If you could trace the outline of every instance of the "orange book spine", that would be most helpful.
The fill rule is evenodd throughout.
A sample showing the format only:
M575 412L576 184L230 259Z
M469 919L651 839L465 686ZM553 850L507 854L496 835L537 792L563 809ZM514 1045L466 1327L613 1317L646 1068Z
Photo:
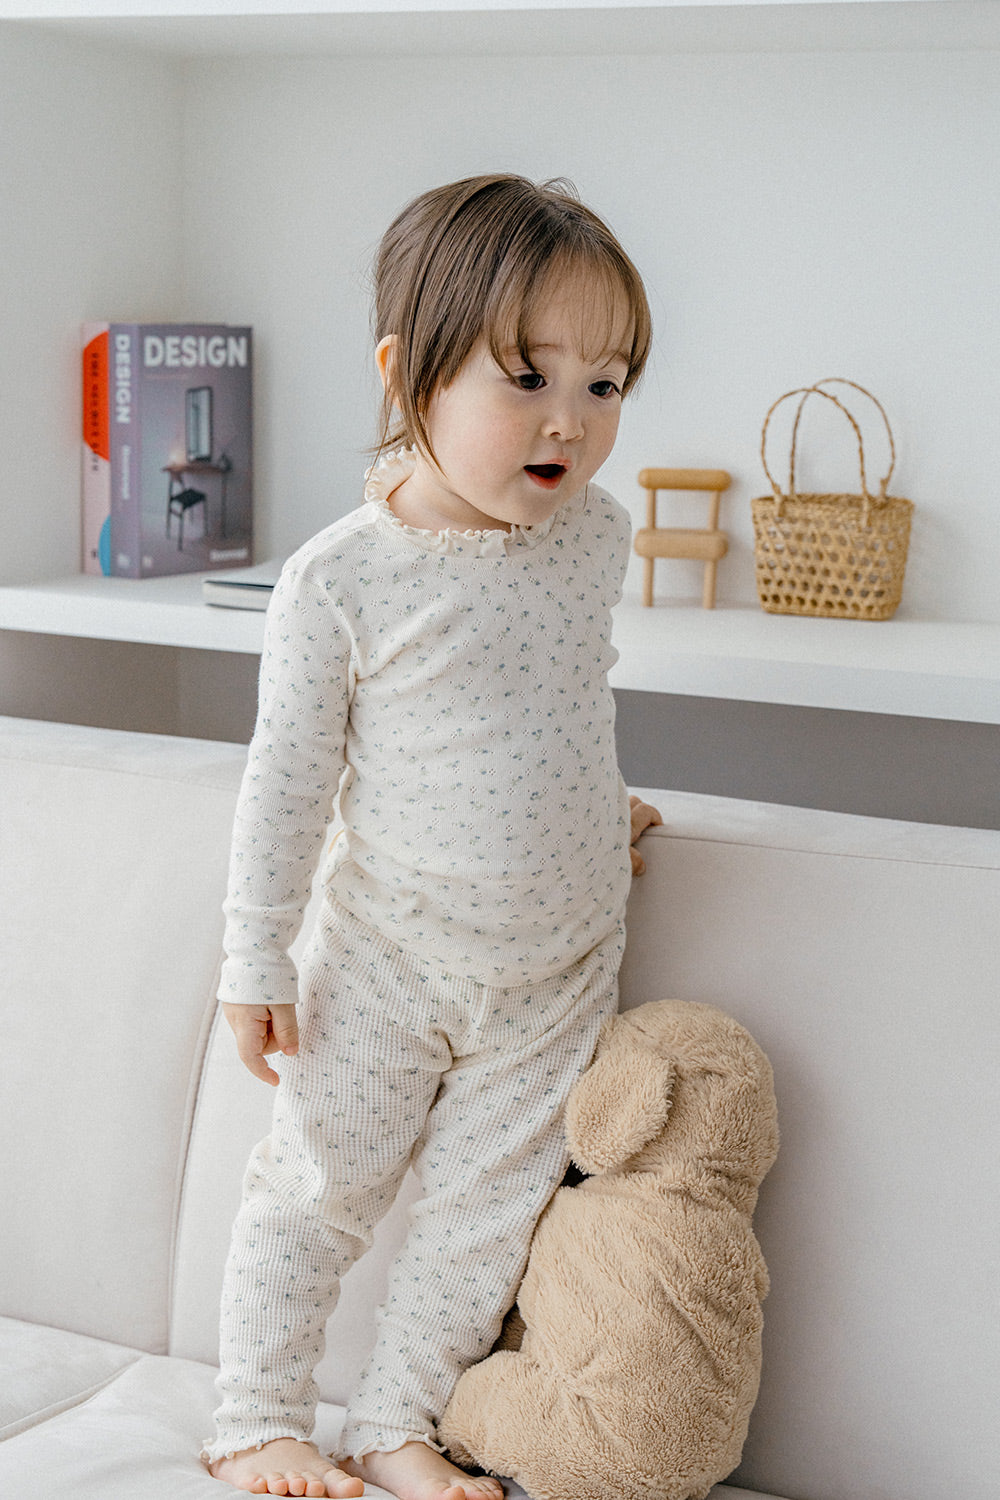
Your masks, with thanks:
M111 487L110 454L109 329L107 324L85 324L82 360L82 566L84 573L108 575L111 570L110 533Z

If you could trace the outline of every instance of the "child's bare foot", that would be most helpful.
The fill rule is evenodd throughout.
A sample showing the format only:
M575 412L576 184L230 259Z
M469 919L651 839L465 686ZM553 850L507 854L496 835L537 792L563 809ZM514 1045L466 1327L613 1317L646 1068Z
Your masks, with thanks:
M292 1438L280 1438L264 1444L262 1448L242 1450L233 1457L216 1460L208 1466L213 1476L243 1491L258 1495L329 1497L344 1500L362 1495L365 1487L358 1477L348 1474L321 1455L313 1444L300 1442Z
M387 1490L399 1500L503 1500L504 1491L498 1480L489 1477L474 1478L452 1464L440 1453L421 1442L410 1442L391 1452L373 1452L360 1459L345 1460L343 1467L349 1473Z

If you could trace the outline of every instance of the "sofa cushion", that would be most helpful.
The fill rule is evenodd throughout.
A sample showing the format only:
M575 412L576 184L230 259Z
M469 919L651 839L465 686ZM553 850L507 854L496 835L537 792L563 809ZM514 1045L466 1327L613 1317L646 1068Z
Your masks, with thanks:
M11 1496L32 1493L37 1475L44 1475L45 1494L72 1494L75 1500L189 1500L217 1500L222 1491L197 1458L206 1435L206 1420L214 1404L215 1369L192 1361L143 1355L103 1388L78 1405L0 1445L0 1493ZM327 1451L335 1450L343 1420L343 1409L323 1404L317 1414L316 1440ZM374 1500L389 1500L384 1491L369 1485L366 1493Z
M31 1493L27 1487L33 1477L44 1472L46 1493L72 1495L80 1500L183 1500L221 1495L220 1487L197 1460L213 1400L214 1371L205 1366L169 1358L143 1355L100 1391L78 1405L0 1445L0 1493L14 1495ZM336 1420L324 1413L325 1430L337 1432Z
M5 720L0 735L4 812L0 822L0 968L5 982L4 1084L0 1094L0 1139L30 1145L5 1154L5 1209L0 1221L0 1312L149 1350L166 1349L172 1236L185 1149L191 1075L214 1000L232 811L245 754L239 748Z
M0 1439L7 1438L88 1397L107 1383L139 1357L139 1351L46 1326L0 1317Z
M67 1411L0 1444L0 1493L11 1496L38 1493L73 1496L73 1500L216 1500L223 1491L197 1460L205 1434L206 1413L213 1408L213 1368L187 1360L142 1355L99 1391ZM325 1451L335 1451L343 1420L343 1409L325 1404L318 1409L316 1440ZM718 1485L710 1500L780 1500ZM392 1500L385 1491L369 1484L366 1491L368 1500ZM507 1483L509 1500L527 1500L519 1486Z
M994 1466L1000 1351L993 1314L1000 1275L1000 1160L997 1119L1000 1007L997 1003L997 933L1000 910L1000 832L919 825L686 795L653 793L666 823L643 841L648 873L632 887L622 979L623 1005L665 995L713 1003L740 1020L766 1049L774 1067L783 1144L763 1187L755 1223L773 1281L764 1309L764 1375L737 1482L797 1496L936 1500L947 1494L980 1495Z

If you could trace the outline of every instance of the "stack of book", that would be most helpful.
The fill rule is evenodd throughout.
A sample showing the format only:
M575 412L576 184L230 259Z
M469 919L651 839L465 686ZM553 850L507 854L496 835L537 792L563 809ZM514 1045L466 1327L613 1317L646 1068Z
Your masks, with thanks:
M204 578L202 585L203 597L206 603L216 606L266 611L275 584L281 571L281 562L272 562Z

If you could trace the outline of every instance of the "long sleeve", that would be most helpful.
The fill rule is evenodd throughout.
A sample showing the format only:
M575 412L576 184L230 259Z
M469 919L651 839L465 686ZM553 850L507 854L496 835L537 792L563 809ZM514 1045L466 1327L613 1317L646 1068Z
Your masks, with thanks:
M225 952L218 998L234 1003L275 1005L297 1001L297 975L288 950L300 928L322 842L344 767L345 730L351 691L352 641L326 588L290 561L277 586L268 612L260 677L259 712L235 815L226 914Z

